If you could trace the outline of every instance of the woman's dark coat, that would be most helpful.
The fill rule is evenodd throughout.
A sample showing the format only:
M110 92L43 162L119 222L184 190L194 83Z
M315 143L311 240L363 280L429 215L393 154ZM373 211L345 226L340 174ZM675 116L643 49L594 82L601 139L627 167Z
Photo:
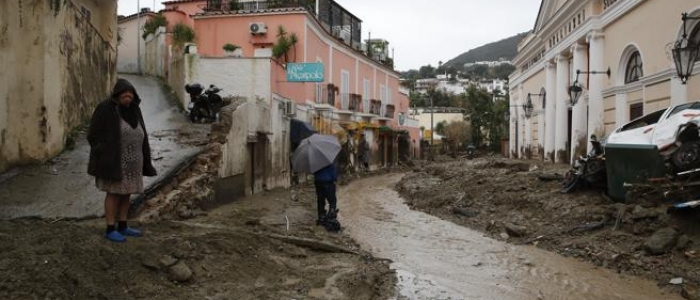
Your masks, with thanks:
M141 101L133 86L126 79L118 79L110 98L101 102L94 111L92 116L91 123L88 135L88 141L91 147L88 168L88 174L101 179L118 181L122 179L121 160L121 140L120 117L118 102L118 96L122 93L129 90L133 92L134 96L130 109L134 109L140 125L144 132L143 150L143 176L154 176L158 174L152 164L148 137L143 118L139 105Z

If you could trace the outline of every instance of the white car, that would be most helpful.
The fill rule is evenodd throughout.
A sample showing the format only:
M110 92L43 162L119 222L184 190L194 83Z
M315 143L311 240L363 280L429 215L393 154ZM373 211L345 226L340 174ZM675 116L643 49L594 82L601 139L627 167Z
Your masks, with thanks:
M636 144L655 145L666 160L671 162L675 171L680 172L700 167L700 135L698 129L700 122L700 102L690 102L654 112L636 119L618 128L608 136L605 143L614 144Z

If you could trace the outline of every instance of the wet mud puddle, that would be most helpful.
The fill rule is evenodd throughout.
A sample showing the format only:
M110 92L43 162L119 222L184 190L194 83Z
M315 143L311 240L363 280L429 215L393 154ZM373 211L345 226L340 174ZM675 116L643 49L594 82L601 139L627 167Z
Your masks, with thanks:
M681 299L677 294L663 293L654 282L622 275L530 246L515 246L486 237L480 233L424 213L411 210L392 187L401 179L401 175L387 175L355 181L339 191L340 220L348 233L376 256L392 260L392 267L397 270L399 289L398 299L499 299L507 300L546 299L634 299L638 300Z

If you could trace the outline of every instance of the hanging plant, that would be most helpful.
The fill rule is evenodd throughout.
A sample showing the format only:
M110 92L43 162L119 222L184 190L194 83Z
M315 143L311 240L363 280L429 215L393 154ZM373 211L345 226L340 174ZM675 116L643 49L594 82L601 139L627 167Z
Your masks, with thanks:
M228 43L221 48L225 51L229 52L233 52L240 48L240 46L234 44Z
M146 39L148 35L153 34L156 32L159 27L167 27L168 23L166 17L161 14L157 14L156 16L149 20L144 23L143 30L142 38L145 40Z
M288 53L291 49L295 49L295 55L296 57L296 51L295 46L298 42L298 36L294 33L288 34L283 26L279 26L278 29L277 39L277 43L272 47L273 57L286 63L290 61ZM297 59L295 56L293 62Z
M187 25L182 23L178 23L173 27L172 38L174 46L182 47L186 43L191 43L195 41L195 31L191 27Z

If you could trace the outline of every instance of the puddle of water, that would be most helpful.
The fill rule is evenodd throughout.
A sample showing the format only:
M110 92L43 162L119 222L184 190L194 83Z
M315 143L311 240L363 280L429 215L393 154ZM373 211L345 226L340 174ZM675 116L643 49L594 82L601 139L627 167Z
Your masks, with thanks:
M640 300L683 299L674 294L665 294L651 281L622 275L530 246L515 246L486 237L475 231L421 212L412 211L392 188L402 175L388 175L356 181L339 190L340 219L348 233L376 256L393 260L392 267L397 270L400 299L511 299L515 300L534 299L609 299L635 299Z

